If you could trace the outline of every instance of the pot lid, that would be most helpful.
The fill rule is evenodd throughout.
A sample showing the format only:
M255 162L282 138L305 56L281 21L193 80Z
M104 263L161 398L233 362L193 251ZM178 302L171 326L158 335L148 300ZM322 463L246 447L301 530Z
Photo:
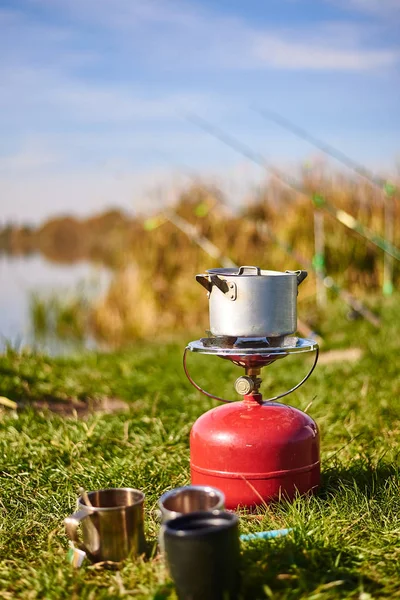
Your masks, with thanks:
M290 271L284 272L269 270L262 270L257 266L240 266L242 267L224 268L220 268L208 269L207 273L211 275L231 276L281 276L294 275L296 276L297 272Z

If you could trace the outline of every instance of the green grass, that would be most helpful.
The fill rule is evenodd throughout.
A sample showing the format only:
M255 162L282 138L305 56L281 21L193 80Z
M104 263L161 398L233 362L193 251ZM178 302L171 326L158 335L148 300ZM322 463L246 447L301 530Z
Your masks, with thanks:
M10 351L0 358L0 394L24 404L16 413L5 408L0 414L0 598L55 599L174 598L174 591L163 564L156 556L157 523L153 515L157 499L166 489L189 483L189 429L196 418L215 403L198 394L186 380L181 365L183 342L163 345L141 344L115 354L89 354L67 359L52 359L40 355ZM241 517L241 532L293 526L294 534L277 540L242 543L243 597L247 599L268 598L281 599L400 598L400 501L399 468L400 434L399 372L400 322L397 297L382 312L382 328L379 332L363 321L346 322L344 310L337 307L326 317L322 331L328 348L356 346L365 350L361 360L320 365L306 385L290 397L290 404L303 409L313 400L309 411L321 429L323 474L321 491L315 497L298 499L292 504L276 504L268 510L260 509L261 521ZM105 571L89 566L73 571L65 559L68 546L62 520L73 511L79 485L89 490L112 486L134 486L146 492L146 533L150 548L150 559L126 562L121 571ZM85 419L69 418L32 410L29 402L40 399L96 399L115 396L129 402L129 411L119 414L93 414ZM226 361L190 356L193 372L200 384L216 393L235 398L233 383L240 371ZM276 392L297 381L307 366L307 357L289 357L264 370L265 386Z

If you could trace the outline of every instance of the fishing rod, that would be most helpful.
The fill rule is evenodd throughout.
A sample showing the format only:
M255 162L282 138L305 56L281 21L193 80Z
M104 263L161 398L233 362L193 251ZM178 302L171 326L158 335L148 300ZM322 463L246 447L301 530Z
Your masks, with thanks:
M249 147L236 138L227 133L220 128L210 123L202 117L189 112L184 115L188 121L194 124L217 139L274 175L283 183L298 193L309 199L309 195L302 187L298 181L291 177L286 176L282 171L266 162L265 158L259 153L255 152ZM323 209L329 213L346 227L355 232L400 262L400 250L382 237L363 225L351 215L345 211L337 208L320 194L314 194L311 199L315 206Z
M171 210L167 210L163 213L166 218L188 237L192 241L193 241L204 251L211 257L219 261L219 262L224 268L235 267L235 263L228 257L224 256L220 249L207 238L199 233L198 229L189 222L181 217L175 212Z
M275 111L268 109L253 108L253 110L266 120L269 120L275 123L294 134L298 137L308 142L326 154L330 156L344 165L376 187L381 191L387 182L383 179L379 177L375 177L370 171L355 161L343 152L330 144L314 136L304 129Z

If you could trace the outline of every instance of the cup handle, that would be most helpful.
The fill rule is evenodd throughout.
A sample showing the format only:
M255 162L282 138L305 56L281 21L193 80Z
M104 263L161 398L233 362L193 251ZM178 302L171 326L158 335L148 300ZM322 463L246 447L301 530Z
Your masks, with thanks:
M64 522L66 533L70 540L79 546L84 548L83 544L78 533L78 527L80 523L84 518L88 517L91 513L86 510L80 510L67 517Z

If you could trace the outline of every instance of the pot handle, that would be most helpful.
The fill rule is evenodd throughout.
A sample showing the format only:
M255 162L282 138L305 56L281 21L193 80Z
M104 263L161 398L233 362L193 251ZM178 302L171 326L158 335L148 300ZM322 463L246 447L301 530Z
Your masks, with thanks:
M237 290L235 282L228 282L224 279L220 279L216 274L211 276L203 274L198 274L200 275L196 275L196 281L200 283L207 291L209 295L210 294L214 285L219 289L222 293L227 295L229 299L233 301L236 300L237 294Z
M308 275L308 272L303 270L298 270L294 271L286 270L286 273L291 274L295 274L297 278L297 285L299 286L304 280Z
M241 266L238 271L237 275L247 275L245 274L254 275L261 275L261 271L259 267L255 266Z
M212 289L212 284L208 277L210 277L208 275L204 274L199 274L195 276L197 282L201 284L210 294Z

